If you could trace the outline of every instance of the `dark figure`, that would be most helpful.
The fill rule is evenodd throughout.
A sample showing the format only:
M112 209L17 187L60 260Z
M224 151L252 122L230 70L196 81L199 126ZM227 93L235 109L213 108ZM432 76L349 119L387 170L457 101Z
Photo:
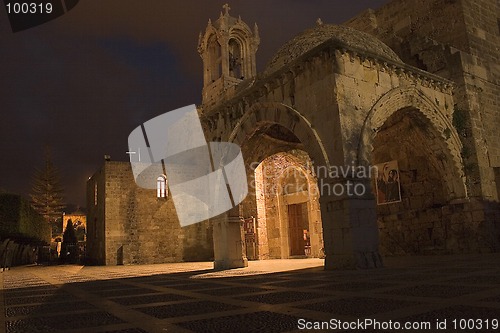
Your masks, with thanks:
M388 202L395 201L399 201L400 199L399 186L399 180L398 171L394 169L393 169L389 171L389 173L388 178L386 186L387 191L386 192L386 201Z
M240 57L234 56L230 51L229 56L229 69L232 76L236 78L240 78L241 76L241 62L239 58Z
M377 184L377 197L378 203L384 203L388 201L387 199L387 195L388 187L387 189L388 175L388 168L389 168L387 164L385 164L382 171L378 173Z

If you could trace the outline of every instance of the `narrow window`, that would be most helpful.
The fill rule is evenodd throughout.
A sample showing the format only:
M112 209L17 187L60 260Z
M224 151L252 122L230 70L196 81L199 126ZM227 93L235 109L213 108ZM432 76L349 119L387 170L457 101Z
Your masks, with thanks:
M94 190L94 205L97 206L98 202L98 187L97 183L95 183Z
M213 82L220 78L222 74L222 66L221 51L221 47L219 43L215 34L210 37L208 44L209 60L209 66L207 69L210 73L210 78L212 82Z
M163 176L161 176L157 178L157 198L166 198L167 196L167 182L166 177L162 175Z
M240 45L235 39L231 39L228 46L229 50L229 67L230 75L235 78L239 79L243 79L242 68L242 60L241 49Z

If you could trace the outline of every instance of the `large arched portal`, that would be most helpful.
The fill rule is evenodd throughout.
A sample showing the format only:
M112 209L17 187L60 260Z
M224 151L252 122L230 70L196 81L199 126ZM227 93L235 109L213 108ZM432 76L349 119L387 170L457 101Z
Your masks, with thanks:
M372 163L379 166L377 215L380 234L381 253L386 255L419 254L446 250L449 237L451 232L449 222L442 214L451 201L464 195L464 187L461 181L461 171L456 166L448 145L438 130L420 110L414 107L405 107L391 114L378 130L373 140ZM385 201L383 187L388 184L386 190L393 184L399 186L399 193L393 202ZM397 167L385 168L391 161L397 161ZM445 136L452 136L451 130L443 132Z
M323 247L321 217L319 202L319 193L317 185L317 180L313 172L311 160L305 151L293 150L286 153L277 153L265 159L255 170L255 195L257 212L256 227L259 232L255 240L255 246L252 246L252 236L247 243L247 258L252 259L268 259L321 257ZM255 253L251 252L255 247Z
M268 105L256 104L243 115L227 139L223 137L220 139L238 144L242 150L247 173L249 188L249 194L241 204L222 216L214 219L214 239L215 267L223 268L240 267L245 264L246 254L251 259L288 258L296 256L317 257L321 255L323 246L319 199L316 181L309 169L316 163L323 165L327 159L321 141L310 124L298 111L283 105ZM274 199L279 207L275 212L281 214L282 219L277 215L272 218L267 214L263 205L259 207L257 195L263 196L262 186L276 186L277 190L274 198L269 199L268 204ZM264 182L262 173L257 172L259 179L255 177L257 167L262 164L274 168L276 172L270 181ZM306 239L301 245L297 234L290 235L290 229L295 229L297 233L305 218L309 227L301 229L302 237ZM244 235L248 230L239 230L243 219L248 229L255 219L254 238ZM297 179L280 177L285 168L289 167L296 171ZM307 180L307 190L300 191L290 182L301 181L300 177ZM289 208L291 214L299 220L290 228ZM255 247L247 246L252 239L256 243ZM266 228L268 220L270 228ZM293 252L290 247L294 247Z

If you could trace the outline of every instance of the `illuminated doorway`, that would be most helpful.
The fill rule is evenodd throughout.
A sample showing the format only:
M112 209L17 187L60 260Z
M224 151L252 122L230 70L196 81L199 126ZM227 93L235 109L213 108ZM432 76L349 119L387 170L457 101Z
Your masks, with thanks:
M288 205L288 213L289 229L288 227L290 256L301 256L310 255L309 227L307 203L301 203L299 204L294 204Z

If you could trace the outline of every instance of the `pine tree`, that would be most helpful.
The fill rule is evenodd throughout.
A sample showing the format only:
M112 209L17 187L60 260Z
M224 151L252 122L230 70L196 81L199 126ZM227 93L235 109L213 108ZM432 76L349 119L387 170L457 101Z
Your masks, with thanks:
M45 166L41 169L35 169L31 194L30 193L32 207L49 222L54 222L59 217L60 217L65 206L63 202L63 189L60 182L59 173L55 166L53 165L49 149L46 149L45 156Z
M66 244L66 245L71 244L69 245L73 244L73 245L77 243L77 239L75 229L71 220L72 219L68 220L66 228L63 234L63 245Z

